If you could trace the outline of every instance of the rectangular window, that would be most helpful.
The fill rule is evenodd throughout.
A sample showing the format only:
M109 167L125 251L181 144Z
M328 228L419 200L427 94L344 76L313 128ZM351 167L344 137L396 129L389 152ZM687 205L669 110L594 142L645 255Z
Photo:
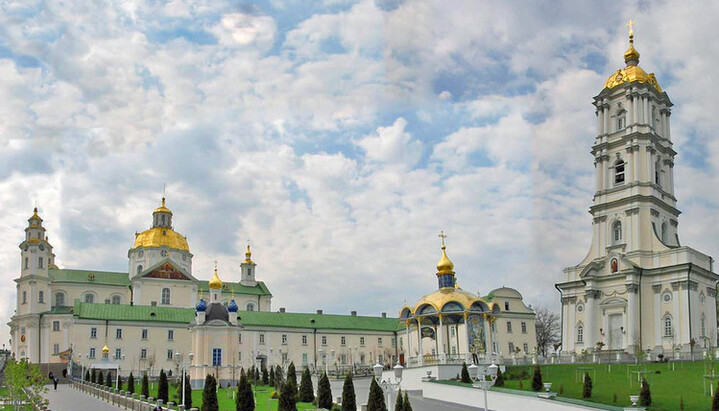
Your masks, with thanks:
M97 329L96 327L92 327L90 331L90 338L92 339L96 339L97 337Z
M27 269L29 268L29 261L28 257L25 257L24 264L24 268Z
M53 354L57 355L58 353L59 355L59 344L54 344L53 347Z
M283 345L287 345L287 334L282 334L281 340Z
M508 343L509 352L510 354L515 353L515 347L512 341Z
M39 257L38 260L38 268L43 268L43 257Z
M26 304L27 302L27 298L26 300L27 295L26 291L23 291L22 294L22 304Z
M529 352L528 344L527 343L523 343L523 348L524 352L528 354Z
M455 335L455 328L453 327L451 328L450 329L451 337L454 337Z
M39 291L39 303L44 303L44 291Z
M384 362L384 357L381 353L378 357L378 363L383 364ZM435 350L433 347L432 351L432 355L435 355Z
M378 346L381 347L383 346L383 341L382 337L378 337Z
M456 348L457 348L456 346L452 346L451 348L451 352L454 356L456 353Z
M362 354L360 354L360 364L365 364L365 360L366 358L364 353Z
M260 335L259 333L259 344L265 344L265 335L261 333Z
M147 340L148 338L148 329L142 329L141 333L141 337L143 340Z
M147 359L147 349L143 348L142 350L141 348L140 358L143 359Z
M307 335L302 335L302 345L307 345Z
M365 339L364 337L360 337L360 346L364 346L365 344Z
M308 355L305 353L303 353L302 356L302 363L303 367L306 367L308 364Z
M173 351L172 349L168 349L167 352L167 360L169 361L173 360Z
M169 341L173 341L174 339L174 330L168 330L168 339Z
M526 322L521 322L521 330L523 334L526 334L527 333L527 329Z
M346 338L345 336L341 336L341 346L346 346Z
M238 362L241 362L242 360L242 352L238 352Z
M321 338L321 342L323 346L326 346L327 344L327 336L322 336Z
M510 321L507 321L507 333L512 333L512 325Z
M347 357L346 354L341 354L341 363L342 365L346 365L347 361Z
M122 339L122 330L121 328L117 328L116 331L116 339Z
M284 352L282 354L282 362L284 363L288 362L288 353Z
M122 351L121 348L116 348L115 351L115 359L121 359L122 355Z
M96 353L95 348L90 348L89 353L89 358L94 359L96 357Z
M52 327L53 331L60 331L60 322L58 321L53 321L52 323Z

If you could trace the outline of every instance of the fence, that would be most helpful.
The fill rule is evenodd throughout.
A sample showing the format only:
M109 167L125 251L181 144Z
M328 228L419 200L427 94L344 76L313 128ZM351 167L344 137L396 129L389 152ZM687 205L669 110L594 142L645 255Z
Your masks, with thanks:
M122 409L136 411L153 411L158 404L169 409L176 409L180 411L186 411L183 405L175 405L172 401L165 405L161 399L147 398L143 395L129 393L129 391L124 391L98 384L84 381L76 378L72 380L73 388L109 403L117 406ZM192 408L188 411L197 411L199 408Z

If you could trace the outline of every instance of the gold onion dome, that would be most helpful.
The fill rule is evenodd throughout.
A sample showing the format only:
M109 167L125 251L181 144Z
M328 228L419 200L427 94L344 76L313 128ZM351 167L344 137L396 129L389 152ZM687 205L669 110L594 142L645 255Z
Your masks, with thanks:
M155 209L153 213L164 213L173 214L171 210L166 207L165 204L166 199L163 196L161 206Z
M245 255L246 258L245 258L244 262L247 263L253 263L253 261L251 259L251 255L252 255L250 247L250 244L247 244L247 249Z
M38 214L38 209L36 206L33 210L33 214L30 218L30 220L38 220L42 221L42 220Z
M213 276L209 282L209 288L217 290L222 288L222 282L219 277L217 272L217 268L215 267Z
M453 274L454 265L451 260L447 257L446 252L446 246L443 245L441 248L442 250L442 255L437 265L438 275L449 274Z
M164 226L156 225L149 229L140 233L136 233L136 238L132 250L141 247L165 247L189 252L189 246L186 237L175 231L169 226ZM154 210L153 215L157 213L166 213L172 215L172 211L165 206L165 199L163 196L161 206Z
M104 354L108 354L109 352L109 348L106 343L102 349L102 353Z
M634 47L634 38L632 26L633 22L630 21L629 42L629 48L625 51L624 56L626 67L618 70L609 77L605 83L605 89L611 89L622 84L635 82L642 83L647 83L654 87L658 92L662 92L661 88L657 81L654 73L647 73L638 65L640 54Z

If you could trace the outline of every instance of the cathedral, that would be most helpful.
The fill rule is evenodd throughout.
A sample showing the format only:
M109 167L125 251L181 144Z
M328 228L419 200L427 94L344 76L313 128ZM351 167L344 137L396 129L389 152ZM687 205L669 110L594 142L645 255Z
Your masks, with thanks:
M314 370L368 369L374 364L401 363L407 365L472 362L473 355L492 355L497 359L532 355L535 351L534 312L523 303L521 295L515 290L503 287L481 298L460 288L455 279L454 266L447 256L443 245L437 274L440 289L424 297L414 309L402 308L401 318L361 316L352 310L348 315L327 314L320 310L315 313L291 313L282 308L272 311L272 295L266 284L256 278L256 265L249 244L239 268L239 282L222 281L216 265L210 280L200 280L193 274L192 255L187 238L173 229L173 214L163 198L160 206L153 211L151 228L136 234L128 255L128 272L62 269L56 265L52 246L36 208L28 220L24 240L19 244L21 264L17 287L16 311L10 322L12 356L25 359L58 373L65 369L78 376L87 368L105 369L125 375L146 373L156 377L161 369L177 373L186 368L194 388L202 387L206 374L214 374L222 384L235 384L241 368L296 364Z
M688 353L700 347L712 347L717 345L716 287L719 276L713 272L713 258L680 243L673 172L675 152L673 148L670 123L672 103L653 73L649 74L639 66L639 53L634 47L634 35L630 26L628 50L624 53L625 67L612 74L594 99L597 121L597 134L591 151L594 158L596 190L590 212L592 216L593 237L588 255L577 265L565 268L566 280L555 285L561 294L562 352L576 354L602 352L614 353L619 358L645 353L653 358L673 352Z

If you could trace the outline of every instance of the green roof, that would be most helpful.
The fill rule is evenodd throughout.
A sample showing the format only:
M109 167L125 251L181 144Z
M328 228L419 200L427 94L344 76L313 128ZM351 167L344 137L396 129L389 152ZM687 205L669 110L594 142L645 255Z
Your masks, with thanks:
M108 285L125 286L130 286L130 281L128 273L87 270L57 269L49 269L49 275L52 282L59 283L71 283L94 284Z
M350 330L393 332L405 329L396 318L372 317L324 314L289 313L250 311L242 311L238 313L241 325L248 326L288 328ZM128 321L164 322L190 324L195 318L195 309L188 308L130 305L83 303L76 299L74 310L74 317L81 319ZM314 319L315 323L310 322Z
M254 295L267 296L272 295L266 285L261 281L257 281L257 285L254 287L246 286L239 283L223 282L223 286L222 289L223 293L231 293L249 295ZM198 281L198 291L205 293L209 293L209 286L208 281Z
M43 312L42 314L72 314L73 312L73 307L71 306L53 306L51 310Z

